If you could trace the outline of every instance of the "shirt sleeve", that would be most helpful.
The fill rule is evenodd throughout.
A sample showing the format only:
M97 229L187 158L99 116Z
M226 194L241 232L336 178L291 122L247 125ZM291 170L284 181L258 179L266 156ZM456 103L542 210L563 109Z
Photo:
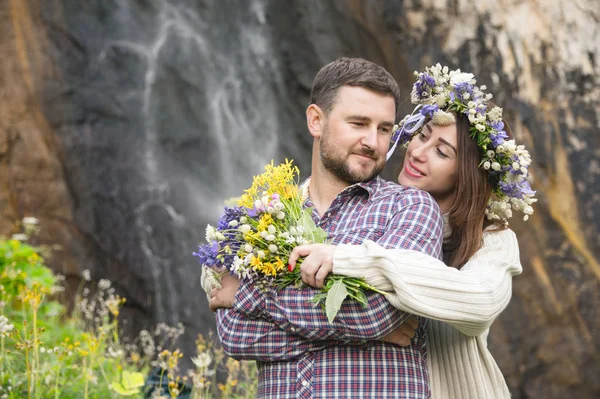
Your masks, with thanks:
M356 277L364 277L368 283L391 293L388 298L393 305L402 310L421 316L449 323L466 335L476 336L485 332L510 301L512 290L512 277L522 272L519 255L518 243L515 235L510 229L499 231L484 232L483 245L460 270L447 266L439 260L415 251L398 249L386 249L374 242L367 242L357 246L351 245L339 245L334 255L334 273Z
M217 330L224 352L229 356L238 360L275 361L291 360L311 351L316 351L338 343L332 341L310 341L294 334L290 334L280 329L271 321L249 317L240 313L234 309L218 309L216 313Z

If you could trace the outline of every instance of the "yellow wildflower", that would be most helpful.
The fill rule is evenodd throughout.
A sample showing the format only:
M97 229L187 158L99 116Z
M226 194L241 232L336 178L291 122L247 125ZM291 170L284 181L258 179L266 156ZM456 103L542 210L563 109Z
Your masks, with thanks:
M283 270L285 266L285 263L278 257L276 257L275 266L276 271L279 272Z
M258 223L257 230L259 233L263 231L266 231L268 226L273 223L273 219L271 215L269 214L263 214L260 218Z
M243 207L252 208L256 199L258 199L258 195L266 192L269 196L276 193L285 198L290 198L298 191L295 188L296 177L299 176L299 169L292 165L292 161L287 159L284 163L274 166L273 161L265 166L265 173L254 177L252 186L246 190L238 202L238 205Z

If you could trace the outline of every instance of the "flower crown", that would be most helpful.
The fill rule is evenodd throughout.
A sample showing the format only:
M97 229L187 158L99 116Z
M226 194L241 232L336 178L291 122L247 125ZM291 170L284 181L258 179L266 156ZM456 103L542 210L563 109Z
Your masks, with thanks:
M435 124L445 126L455 123L454 113L466 115L470 122L470 135L476 142L482 153L480 166L489 172L489 180L492 186L492 194L486 210L486 217L491 220L500 220L507 224L507 219L511 217L513 211L522 211L526 221L533 212L532 204L538 200L534 198L535 193L530 186L528 168L531 163L530 155L523 145L516 145L514 140L509 140L502 119L502 108L495 106L490 109L488 103L493 95L484 93L485 86L477 87L473 74L449 69L438 64L420 73L415 72L416 79L411 94L412 104L418 104L412 114L408 115L396 126L392 138L393 146L388 154L388 158L398 144L405 146L429 119Z

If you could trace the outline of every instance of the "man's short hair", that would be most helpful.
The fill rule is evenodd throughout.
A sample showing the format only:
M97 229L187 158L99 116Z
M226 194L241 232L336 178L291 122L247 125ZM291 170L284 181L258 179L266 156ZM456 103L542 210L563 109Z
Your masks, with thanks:
M337 93L342 86L361 87L375 92L380 94L392 96L395 101L395 106L397 111L400 100L400 90L397 83L390 73L381 66L367 60L360 58L348 58L344 57L334 61L324 66L317 74L313 82L310 104L314 104L320 107L326 113L330 112L336 100Z

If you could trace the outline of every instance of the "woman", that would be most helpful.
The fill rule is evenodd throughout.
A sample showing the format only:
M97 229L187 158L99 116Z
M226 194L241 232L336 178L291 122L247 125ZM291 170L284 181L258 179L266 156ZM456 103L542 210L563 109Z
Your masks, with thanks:
M364 277L369 284L393 293L388 299L394 306L404 311L431 319L428 335L429 354L428 367L433 398L509 398L510 394L501 372L487 348L486 341L490 325L510 301L512 276L522 273L516 235L506 227L513 210L523 210L526 219L533 212L531 205L535 200L526 177L530 159L523 147L516 147L504 129L500 109L491 105L490 98L474 85L473 75L448 70L437 65L419 74L412 93L412 101L423 106L420 113L406 118L395 139L409 144L398 180L399 184L420 188L430 193L438 203L445 219L444 262L415 251L384 249L373 242L367 242L360 246L348 245L333 246L317 244L297 247L290 258L290 264L294 265L299 256L307 256L300 267L304 282L320 289L329 272L354 277Z
M512 276L521 273L517 241L513 232L505 227L513 210L522 210L528 216L532 211L531 205L535 200L526 178L530 159L523 147L515 146L504 129L501 109L490 104L490 96L474 85L473 75L442 68L439 64L419 74L411 95L412 101L422 108L417 113L406 117L396 131L394 147L398 144L408 144L407 153L398 180L400 184L417 187L427 191L436 199L445 217L444 263L415 251L383 249L371 241L358 246L348 245L331 246L318 244L299 247L292 253L289 264L294 265L299 256L306 256L301 266L303 280L310 285L321 288L328 272L364 278L369 283L392 293L387 297L394 306L404 311L431 319L428 335L429 352L428 367L433 398L498 398L511 397L506 384L486 345L489 326L510 301ZM218 292L212 291L211 306L216 307L228 302Z

